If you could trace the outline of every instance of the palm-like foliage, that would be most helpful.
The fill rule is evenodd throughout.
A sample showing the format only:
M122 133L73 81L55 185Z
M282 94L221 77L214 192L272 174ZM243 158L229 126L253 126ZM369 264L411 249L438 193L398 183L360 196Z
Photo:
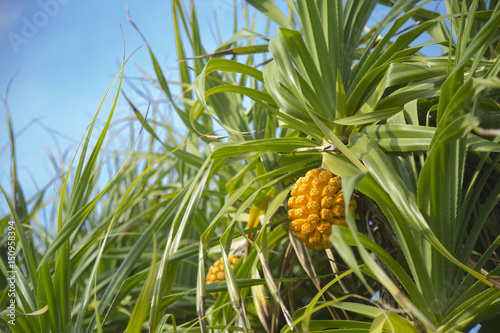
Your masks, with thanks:
M90 149L91 127L72 171L62 174L56 208L57 232L54 238L37 232L43 244L35 246L33 232L27 226L41 209L43 192L32 206L26 203L18 184L15 200L8 199L12 214L1 220L5 226L12 217L19 235L18 325L9 327L16 332L121 331L216 330L271 331L342 329L347 332L456 332L498 318L500 303L498 256L500 181L498 132L494 130L500 101L498 93L500 5L497 1L445 1L449 15L439 15L423 8L425 1L378 1L389 10L372 29L365 28L377 5L375 1L287 1L289 18L270 0L247 1L278 28L269 40L267 31L258 33L246 15L247 25L211 55L202 47L195 8L186 9L183 2L172 1L179 59L186 59L182 34L186 33L194 58L179 62L182 94L177 100L173 94L174 84L167 81L151 49L158 87L165 93L173 109L187 128L187 134L179 135L154 111L151 120L129 99L136 118L129 134L139 125L148 141L130 142L131 153L117 151L113 179L101 190L97 185L100 152L113 115L113 109L94 149ZM289 235L285 201L295 178L319 165L342 177L345 197L355 196L358 201L357 217L348 216L348 228L334 227L331 239L335 251L311 252ZM205 279L208 265L220 257L224 260L226 281L207 285ZM438 42L445 51L441 57L429 57L420 53L423 46ZM236 250L244 254L233 270L227 256ZM434 40L415 45L425 31ZM216 300L208 295L213 291L223 291ZM233 59L217 57L228 53ZM2 306L9 300L3 295ZM6 261L1 268L6 275Z

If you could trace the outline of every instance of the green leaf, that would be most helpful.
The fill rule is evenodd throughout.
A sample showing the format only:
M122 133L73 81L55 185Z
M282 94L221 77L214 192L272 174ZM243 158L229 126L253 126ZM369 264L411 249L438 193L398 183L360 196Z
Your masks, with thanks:
M217 51L221 51L226 49L232 45L234 44L235 45L237 41L254 38L260 38L267 41L270 39L261 34L251 30L244 28L243 28L234 33L231 38L219 46L216 50Z
M249 142L239 143L223 144L216 146L212 155L212 158L217 159L224 158L251 152L266 152L268 151L284 153L290 153L297 148L312 147L317 147L318 144L310 140L303 138L278 138L272 139L253 140Z
M149 272L133 310L132 314L129 319L126 331L133 333L138 332L138 333L142 332L142 328L144 320L148 317L148 304L150 301L150 297L152 293L154 285L154 280L156 273L156 265L157 241L155 235L153 238L153 254Z
M193 216L208 178L210 172L210 168L213 162L208 158L198 172L178 208L170 230L168 240L159 267L154 284L153 297L150 310L150 317L151 327L155 330L163 315L164 310L160 302L161 296L165 293L169 294L170 292L177 263L171 264L169 261L170 256L176 252L179 248L183 237ZM164 277L170 280L166 282Z
M40 266L39 275L39 279L40 287L37 299L38 307L39 309L44 306L44 305L48 307L48 311L40 315L40 322L42 330L46 330L50 327L51 332L57 332L61 331L60 326L60 314L55 293L50 274L48 263L45 263Z
M333 121L337 124L342 125L360 125L377 122L381 120L384 120L402 111L398 109L395 110L388 110L376 111L364 114L360 114L340 119Z
M267 0L245 0L267 17L271 20L275 22L279 25L286 28L291 28L290 24L279 8L275 4L273 1Z
M219 58L209 59L204 69L204 73L206 77L211 73L215 71L238 73L249 75L258 80L262 82L263 80L262 72L258 70L253 67L231 60Z

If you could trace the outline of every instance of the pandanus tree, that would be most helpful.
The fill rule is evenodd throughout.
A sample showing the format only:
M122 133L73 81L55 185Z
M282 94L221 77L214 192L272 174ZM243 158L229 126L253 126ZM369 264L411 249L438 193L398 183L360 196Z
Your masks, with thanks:
M183 1L173 0L172 14L177 50L179 82L169 81L147 40L156 79L147 78L162 95L147 111L126 94L125 99L132 110L128 144L114 149L111 182L97 191L101 151L113 112L114 106L94 148L90 144L92 125L73 167L62 173L54 214L57 225L54 237L26 227L43 207L42 192L29 207L13 172L14 200L7 197L12 214L0 220L5 224L13 218L19 233L19 268L18 326L9 326L16 332L86 332L101 331L154 332L177 331L312 332L316 331L371 332L460 332L480 323L485 332L500 318L500 272L497 248L500 244L500 137L499 104L500 2L477 0L416 1L328 0L289 0L276 3L269 0L248 0L241 13L235 4L233 35L213 50L204 49L195 0L188 9ZM164 119L167 111L179 117L176 125ZM431 57L425 48L438 45L441 53ZM30 239L36 236L43 245L35 248ZM185 130L175 131L181 122Z
M271 178L280 204L291 189L286 182L312 166L319 166L341 177L346 212L351 194L360 198L356 216L347 215L348 229L335 227L330 238L336 253L364 285L364 292L326 297L330 286L342 280L337 277L316 282L323 287L305 307L295 312L292 324L305 331L323 328L353 328L353 321L346 324L332 313L331 320L315 322L314 313L328 306L369 319L371 329L403 331L461 331L499 312L498 268L495 251L498 244L498 203L499 199L498 162L498 129L498 42L500 22L500 7L496 1L444 1L448 14L440 15L423 8L426 2L416 1L379 2L389 7L384 17L369 30L367 24L378 4L374 1L304 1L289 2L290 20L271 1L247 1L280 27L266 45L272 59L259 71L248 61L211 58L193 83L198 100L191 109L194 118L204 112L218 118L229 133L242 133L248 130L223 121L230 115L250 120L254 135L236 143L229 142L214 150L212 159L243 157L251 151L257 154L268 175L286 175L285 179ZM254 101L246 113L240 115L233 109L217 107L216 94L243 94ZM440 44L444 53L439 56L426 56L420 52L428 44ZM257 251L271 248L262 229L258 241L252 243ZM216 82L210 73L238 73L226 76L240 79ZM314 261L302 257L300 261L309 274L313 269ZM267 228L276 206L269 206L262 228ZM377 307L365 305L354 296L371 297ZM309 256L299 244L294 244L297 256ZM238 174L259 169L248 163ZM415 41L426 32L431 38L420 44ZM257 191L268 191L265 183Z

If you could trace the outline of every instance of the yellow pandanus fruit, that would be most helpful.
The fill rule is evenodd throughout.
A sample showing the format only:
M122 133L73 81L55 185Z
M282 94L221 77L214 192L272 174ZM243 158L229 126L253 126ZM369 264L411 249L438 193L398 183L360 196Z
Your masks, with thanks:
M291 196L288 201L288 216L291 221L290 225L290 229L295 232L295 237L309 248L314 249L325 249L332 246L329 240L332 230L332 225L335 225L347 227L345 216L345 205L340 178L325 170L318 169L314 169L307 172L305 176L298 179L291 191ZM356 206L356 202L353 197L349 203L349 209L354 217Z
M224 266L222 257L220 258L211 266L207 275L206 281L207 283L208 284L225 280ZM234 268L240 259L241 258L234 254L230 254L228 258L231 266L234 270ZM217 297L219 293L219 292L211 294L215 297Z

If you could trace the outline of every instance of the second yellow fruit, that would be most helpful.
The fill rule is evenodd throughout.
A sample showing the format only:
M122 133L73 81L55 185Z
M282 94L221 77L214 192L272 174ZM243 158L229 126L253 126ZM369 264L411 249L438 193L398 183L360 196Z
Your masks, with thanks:
M220 281L225 280L224 266L222 257L220 258L211 266L207 275L206 281L207 283L208 284ZM240 258L234 254L230 254L228 258L229 261L232 268L234 269ZM217 297L219 293L212 293L213 297Z

